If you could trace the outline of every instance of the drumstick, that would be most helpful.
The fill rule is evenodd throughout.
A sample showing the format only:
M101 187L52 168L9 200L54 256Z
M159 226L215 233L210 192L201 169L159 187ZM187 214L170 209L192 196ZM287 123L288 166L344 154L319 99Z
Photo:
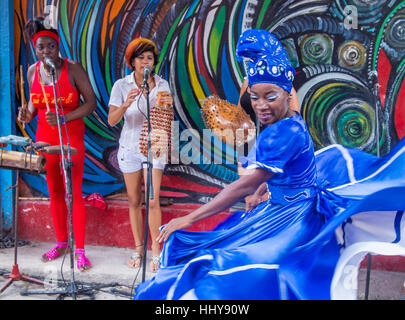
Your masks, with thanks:
M37 69L39 80L41 86L45 101L47 109L47 112L50 112L50 108L49 104L45 90L42 79L39 68L38 66ZM54 128L54 126L50 126L52 127L53 130Z
M39 68L38 66L37 69L39 80L41 86L45 101L48 113L50 110L50 109L47 97L43 83Z
M26 108L25 101L24 86L23 69L21 64L20 67L20 87L21 101L21 105L22 109L24 109ZM22 122L22 126L25 131L25 122Z

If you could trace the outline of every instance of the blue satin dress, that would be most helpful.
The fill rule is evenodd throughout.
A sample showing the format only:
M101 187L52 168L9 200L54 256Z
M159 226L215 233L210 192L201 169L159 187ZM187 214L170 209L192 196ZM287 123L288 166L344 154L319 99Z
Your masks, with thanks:
M155 277L139 285L136 290L134 299L200 299L204 300L295 299L330 299L332 279L341 254L348 243L344 236L338 237L335 232L353 215L364 211L363 205L384 210L405 210L405 201L402 196L405 192L405 140L384 158L378 158L355 149L348 149L341 146L332 146L315 155L312 140L302 117L298 114L271 125L261 132L254 147L246 158L241 159L245 167L252 168L259 167L275 174L266 182L271 196L269 200L260 204L249 212L236 212L212 231L198 232L180 230L173 233L165 243L162 253L160 267ZM396 189L389 197L392 201L389 206L384 195L369 202L363 201L369 196L390 188ZM383 165L386 176L373 175ZM391 162L391 157L397 157L395 163ZM400 233L404 224L400 222ZM363 184L368 184L366 191Z

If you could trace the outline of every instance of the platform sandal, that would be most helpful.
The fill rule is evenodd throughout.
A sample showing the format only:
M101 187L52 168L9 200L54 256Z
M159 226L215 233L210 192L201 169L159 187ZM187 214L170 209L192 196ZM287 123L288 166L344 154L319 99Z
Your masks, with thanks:
M85 271L91 268L92 266L92 265L90 261L85 255L85 250L83 249L75 249L75 254L77 261L77 269L80 271Z
M61 253L60 253L58 249L60 248L67 248L68 247L68 243L66 242L57 242L56 246L41 256L41 261L46 262L52 261L53 260L59 257L66 252L66 249Z
M157 272L159 267L160 255L152 255L151 259L151 263L152 269L151 267L151 272L155 273Z
M140 267L142 263L142 259L143 255L137 252L134 252L131 256L127 263L130 268L138 268Z
M142 262L143 255L142 254L138 252L134 252L131 256L127 263L130 268L138 268L141 266ZM138 244L140 245L136 245L135 248L141 247L144 245L142 244Z

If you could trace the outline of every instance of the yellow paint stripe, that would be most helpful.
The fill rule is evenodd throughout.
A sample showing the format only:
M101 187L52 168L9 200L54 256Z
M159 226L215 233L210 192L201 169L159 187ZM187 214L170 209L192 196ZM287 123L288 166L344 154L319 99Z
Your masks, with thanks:
M200 102L206 98L197 76L195 66L193 55L193 46L191 42L189 49L188 58L188 66L191 83L192 87L194 88L194 92L197 97L197 98Z

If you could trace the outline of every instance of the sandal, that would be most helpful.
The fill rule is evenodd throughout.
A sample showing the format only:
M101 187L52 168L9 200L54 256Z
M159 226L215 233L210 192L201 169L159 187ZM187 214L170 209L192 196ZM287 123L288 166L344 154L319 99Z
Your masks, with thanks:
M151 272L155 273L157 272L159 267L160 255L152 255L151 259L152 261L151 260L152 269L151 267Z
M138 268L140 267L142 262L143 254L142 254L138 252L134 252L134 253L130 258L127 263L130 268ZM143 242L142 244L136 245L135 244L135 248L141 247L143 246Z
M134 252L128 261L128 266L132 268L139 268L141 266L142 262L142 254L137 253L139 252Z
M75 249L75 254L77 258L77 267L79 271L85 271L91 268L92 266L92 265L90 261L85 255L85 250L83 249Z
M66 249L65 250L63 253L60 253L58 249L61 248L66 248L68 247L68 243L66 242L57 242L56 246L41 256L41 261L46 262L52 261L53 260L59 257L63 254L65 253Z

